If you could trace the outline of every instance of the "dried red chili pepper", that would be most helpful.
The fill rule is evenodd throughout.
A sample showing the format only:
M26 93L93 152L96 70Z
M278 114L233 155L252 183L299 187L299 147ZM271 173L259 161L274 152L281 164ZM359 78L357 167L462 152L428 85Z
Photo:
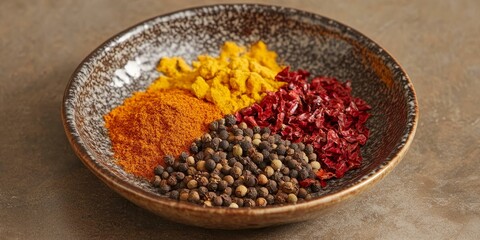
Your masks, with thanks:
M299 185L304 188L306 188L313 184L314 182L315 184L315 180L310 178L307 178L299 182Z
M362 161L360 149L367 141L369 132L365 124L370 115L367 111L372 108L364 100L351 96L351 85L349 81L342 83L334 78L324 77L315 77L308 83L309 72L301 70L290 72L288 67L275 76L277 80L288 83L277 91L268 93L261 102L239 111L236 116L238 121L244 121L251 126L271 127L272 132L278 133L285 139L295 142L300 142L312 144L322 165L322 170L317 172L317 176L324 185L324 180L334 177L341 178L348 170L359 167Z

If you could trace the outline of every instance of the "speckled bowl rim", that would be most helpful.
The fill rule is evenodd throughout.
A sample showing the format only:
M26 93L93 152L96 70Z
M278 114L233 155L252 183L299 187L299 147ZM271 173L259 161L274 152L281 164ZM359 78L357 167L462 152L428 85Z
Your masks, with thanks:
M390 53L374 41L358 31L338 21L314 13L287 7L259 4L215 4L184 9L150 18L134 25L108 39L88 55L78 66L70 78L65 90L61 110L61 118L68 139L75 153L85 165L99 178L110 187L122 195L131 194L136 195L147 202L180 209L184 211L195 211L205 213L222 215L232 213L256 216L267 214L278 214L305 210L327 206L342 201L367 189L385 177L402 159L411 145L417 128L419 111L416 94L412 83L406 72ZM210 208L160 197L144 190L118 177L97 163L90 157L84 144L78 133L75 123L67 121L67 119L74 119L74 111L71 111L72 105L68 105L68 99L75 98L70 89L76 80L83 67L101 53L105 47L114 44L119 44L114 40L124 37L128 38L139 30L139 26L155 22L160 19L167 18L174 20L176 14L187 11L211 8L234 5L249 7L269 8L274 7L278 10L288 10L300 15L320 17L326 20L330 23L342 26L352 34L362 37L367 41L374 43L377 48L382 49L381 53L385 58L385 62L391 62L401 71L403 79L407 84L405 91L411 93L413 104L408 110L407 119L407 126L402 139L382 164L363 177L341 190L301 203L293 205L272 206L261 208Z

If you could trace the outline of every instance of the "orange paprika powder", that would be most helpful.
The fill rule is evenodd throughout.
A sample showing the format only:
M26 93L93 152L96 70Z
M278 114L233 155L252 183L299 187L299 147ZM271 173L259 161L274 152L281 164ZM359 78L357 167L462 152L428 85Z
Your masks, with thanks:
M114 109L104 117L114 153L114 157L119 165L126 171L143 178L150 179L154 177L153 168L159 164L163 164L163 156L168 155L178 156L183 151L187 151L192 141L207 131L209 123L222 117L220 109L213 104L197 98L186 90L174 89L137 92L120 106Z

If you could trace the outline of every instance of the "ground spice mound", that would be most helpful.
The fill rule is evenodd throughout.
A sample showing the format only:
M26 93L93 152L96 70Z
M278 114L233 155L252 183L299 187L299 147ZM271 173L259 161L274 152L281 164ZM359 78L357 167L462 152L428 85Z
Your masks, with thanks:
M171 90L138 92L126 100L123 104L104 116L106 126L117 162L125 171L150 180L154 177L153 168L159 164L163 164L163 156L168 155L178 156L183 151L188 151L191 142L208 130L208 124L213 121L222 117L221 111L214 105L197 98L188 91L176 89Z
M261 100L269 91L275 91L285 83L276 81L275 76L282 69L276 62L277 54L267 48L266 44L260 41L251 46L248 50L232 42L226 42L223 46L218 57L207 55L200 55L197 60L192 62L192 66L189 66L181 57L162 58L159 63L157 69L163 75L150 86L148 91L154 91L160 89L164 89L177 88L189 90L197 97L213 103L219 107L224 114L230 114Z
M362 161L360 147L365 144L369 135L369 131L365 125L369 115L368 110L372 108L363 100L352 96L350 82L341 83L334 78L324 77L316 77L308 81L309 72L303 71L291 72L286 68L276 76L277 80L288 82L276 92L268 93L259 104L255 104L240 111L236 116L238 121L243 121L252 126L270 127L272 132L280 134L285 139L294 142L302 142L306 144L312 144L314 148L322 167L317 173L317 177L323 181L332 177L341 178L348 170L359 167Z

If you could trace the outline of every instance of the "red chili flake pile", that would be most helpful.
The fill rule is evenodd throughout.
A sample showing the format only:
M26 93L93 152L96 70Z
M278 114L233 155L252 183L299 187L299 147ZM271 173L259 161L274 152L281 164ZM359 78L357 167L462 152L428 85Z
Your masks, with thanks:
M362 161L360 147L366 144L370 131L366 128L365 123L370 115L367 111L372 108L363 100L352 96L350 82L341 83L336 78L322 77L315 77L309 83L308 79L309 73L302 70L290 72L287 67L276 76L276 80L288 83L276 92L269 92L259 103L243 109L236 114L237 120L246 122L250 126L270 127L272 132L280 134L283 138L292 142L302 142L306 144L312 144L323 168L315 174L322 181L322 185L326 185L324 181L333 177L340 178L349 170L359 167ZM303 184L308 185L307 181Z

